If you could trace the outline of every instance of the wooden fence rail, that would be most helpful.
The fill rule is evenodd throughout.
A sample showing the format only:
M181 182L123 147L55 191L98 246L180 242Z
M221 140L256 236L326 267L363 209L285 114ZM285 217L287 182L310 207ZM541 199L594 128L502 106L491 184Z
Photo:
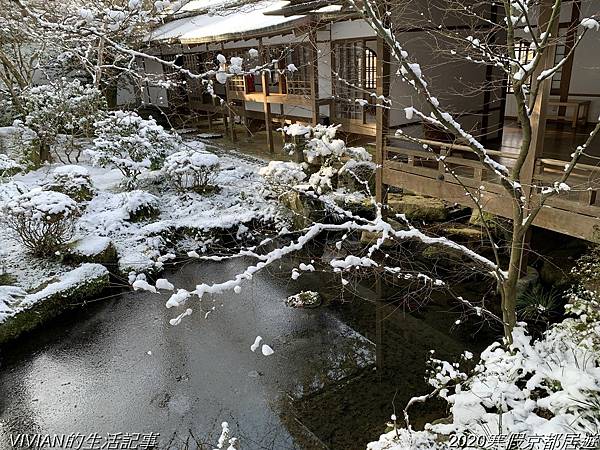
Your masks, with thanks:
M497 175L482 165L475 153L467 146L428 140L421 141L426 147L407 143L404 139L392 137L389 144L384 149L382 175L384 185L396 186L420 194L440 198L446 201L473 207L471 197L465 192L466 188L474 197L479 199L485 210L504 217L512 217L512 199L500 184ZM549 199L535 221L536 226L556 231L595 242L600 241L600 207L597 203L600 186L600 167L578 163L569 179L570 191ZM552 187L564 172L566 161L543 158L536 160L532 198L534 204L540 197L541 190L545 187ZM511 169L518 155L488 149L487 154Z

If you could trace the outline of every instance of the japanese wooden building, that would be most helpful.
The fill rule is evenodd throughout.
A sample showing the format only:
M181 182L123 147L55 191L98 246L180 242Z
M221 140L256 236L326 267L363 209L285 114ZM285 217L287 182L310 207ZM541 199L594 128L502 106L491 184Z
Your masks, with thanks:
M181 109L183 113L223 122L232 138L236 138L234 124L258 121L265 127L269 151L274 150L273 133L282 123L340 123L342 131L376 144L376 159L380 166L377 179L378 198L383 201L389 185L471 206L465 188L482 191L485 209L500 216L511 216L511 204L492 174L486 172L468 147L406 113L403 109L412 106L427 113L427 107L410 86L395 75L399 68L390 57L389 49L364 20L344 2L318 0L258 1L230 10L210 11L205 0L197 0L148 36L149 50L163 59L176 61L193 74L215 69L217 55L243 58L244 71L276 61L270 72L231 76L224 85L215 83L216 101L200 80L188 78L174 89L149 85L144 88L142 101L170 110ZM438 99L468 131L489 148L489 154L509 167L516 158L520 136L504 73L488 65L457 59L444 43L432 38L434 23L443 22L447 32L464 37L473 33L497 33L502 7L493 2L482 3L478 23L465 23L460 14L449 15L432 7L432 2L412 1L394 11L394 22L403 24L396 34L422 69ZM590 62L600 44L597 33L581 46L548 85L536 103L535 148L526 182L539 186L551 183L561 172L570 152L585 139L589 120L600 115L600 70ZM577 188L564 197L552 199L538 217L535 225L588 240L599 241L600 207L597 203L598 173L594 152L600 157L600 144L596 144L572 175ZM565 2L556 34L564 39L554 46L545 64L549 67L568 54L576 38L579 19L600 11L600 0L575 0ZM150 60L144 61L144 71L166 79L176 78L181 82L181 74ZM518 40L517 55L526 64L530 45L524 33ZM399 131L417 136L430 147L426 150L403 140ZM446 169L435 156L445 154L445 162L459 174L460 182L446 175ZM547 120L568 120L567 126L547 128ZM380 96L393 100L391 104L383 104Z

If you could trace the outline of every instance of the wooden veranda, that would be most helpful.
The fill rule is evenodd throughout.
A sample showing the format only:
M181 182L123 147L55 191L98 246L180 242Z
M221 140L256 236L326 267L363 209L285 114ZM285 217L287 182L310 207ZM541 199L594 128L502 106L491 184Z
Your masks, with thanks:
M475 206L470 196L466 195L466 189L479 201L485 211L507 218L512 216L512 201L495 176L485 169L470 148L463 145L423 140L429 149L418 148L398 137L390 136L383 150L383 162L381 170L381 183L385 186L395 186L420 194L439 198L449 202L471 207ZM600 206L597 194L600 184L600 167L586 164L578 164L571 178L572 192L548 200L534 222L536 226L583 239L596 242L600 241ZM531 194L531 203L536 204L539 198L541 187L551 185L564 171L565 161L548 158L537 158L535 162L535 172L532 184L538 187ZM489 155L510 168L517 155L497 150L487 150ZM438 161L440 156L444 157L443 162Z
M236 140L236 121L245 125L257 120L265 128L268 151L274 152L274 132L285 123L315 124L323 121L340 125L343 132L376 141L375 161L378 165L376 185L378 201L385 203L388 189L397 188L467 206L473 206L471 197L480 198L484 210L502 217L512 217L513 200L464 142L443 138L427 132L425 125L418 123L400 123L396 113L392 131L389 124L392 113L381 99L393 98L390 85L399 66L391 60L390 50L382 39L369 32L348 36L332 32L334 23L354 23L361 20L358 14L343 6L336 10L321 11L329 2L317 0L295 0L280 10L271 10L264 14L291 18L274 26L239 33L233 32L215 37L211 35L162 41L157 52L166 59L180 55L183 67L196 74L214 68L217 53L227 57L247 55L251 48L257 56L250 67L266 65L278 60L279 67L230 77L225 85L215 85L216 98L207 93L199 81L188 80L184 90L178 93L189 110L207 117L209 124L215 117L222 121L231 139ZM532 108L532 146L521 172L521 183L527 192L529 205L537 204L542 187L550 186L559 178L577 142L565 143L563 153L545 147L548 119L568 119L570 131L585 126L591 102L579 93L576 100L568 97L572 66L572 57L564 64L559 82L545 83ZM591 241L600 241L600 205L597 194L600 169L588 158L577 165L569 182L572 191L550 199L534 221L536 226ZM489 155L509 168L517 158L516 151L505 146L493 147L495 139L502 139L507 97L506 81L489 68L480 74L486 85L496 85L495 90L485 91L480 104L465 106L449 105L465 115L458 119L472 122L464 126L474 135L480 135ZM576 36L578 9L574 7L570 23L560 23L560 30L566 34L565 44L559 53L552 45L545 54L542 67L548 68L567 53ZM395 134L396 129L405 125L416 126L419 145L405 140ZM494 20L499 19L497 6L491 5L489 13ZM285 70L291 63L298 69L295 73ZM543 4L549 12L553 2L544 0ZM404 33L418 33L424 30L409 28ZM559 107L555 115L548 110L553 105ZM449 78L462 74L440 74ZM518 147L518 133L512 133Z

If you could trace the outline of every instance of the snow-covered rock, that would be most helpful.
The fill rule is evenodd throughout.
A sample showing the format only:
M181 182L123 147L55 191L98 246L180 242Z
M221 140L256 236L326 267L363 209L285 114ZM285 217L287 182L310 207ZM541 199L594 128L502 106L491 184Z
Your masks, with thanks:
M65 165L56 167L50 175L50 179L44 184L44 189L59 192L67 195L76 201L80 202L84 201L88 201L93 197L95 190L91 179L89 170L83 166L77 165Z
M104 266L97 264L84 264L79 267L61 275L34 293L26 294L21 288L5 287L0 288L0 344L16 337L22 333L31 330L41 324L82 301L87 300L98 294L109 285L109 272Z

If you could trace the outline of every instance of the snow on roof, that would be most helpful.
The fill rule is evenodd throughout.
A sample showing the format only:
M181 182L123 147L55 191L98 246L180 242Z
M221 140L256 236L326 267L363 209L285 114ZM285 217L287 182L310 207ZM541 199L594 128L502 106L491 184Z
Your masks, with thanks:
M147 36L147 40L154 41L178 40L185 44L191 44L228 39L239 34L277 28L287 25L306 17L302 15L286 17L265 15L265 13L279 9L288 4L288 1L268 0L238 8L219 10L219 14L211 13L178 19L167 23L159 27ZM201 9L210 3L211 8L215 3L208 0L195 0L189 8Z

